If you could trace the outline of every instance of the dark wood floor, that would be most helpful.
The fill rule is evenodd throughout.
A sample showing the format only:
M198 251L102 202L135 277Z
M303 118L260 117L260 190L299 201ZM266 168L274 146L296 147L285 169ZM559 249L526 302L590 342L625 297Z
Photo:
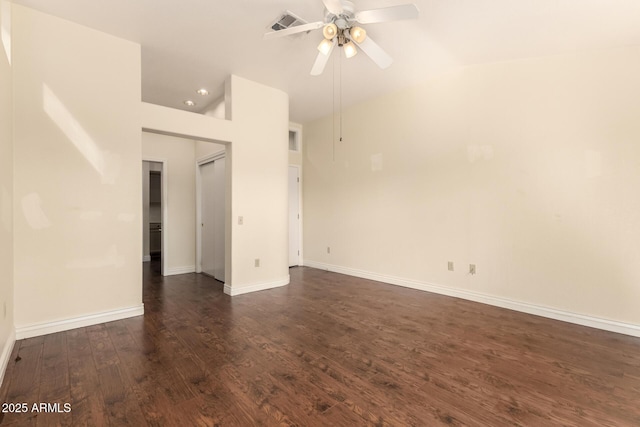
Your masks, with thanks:
M144 276L145 316L20 341L16 343L0 394L3 402L70 403L71 413L3 413L2 425L119 425L210 426L296 425L301 426L411 425L640 426L640 339L559 322L451 298L307 268L292 268L290 286L231 298L222 293L222 285L208 277L192 274L162 278L146 264Z

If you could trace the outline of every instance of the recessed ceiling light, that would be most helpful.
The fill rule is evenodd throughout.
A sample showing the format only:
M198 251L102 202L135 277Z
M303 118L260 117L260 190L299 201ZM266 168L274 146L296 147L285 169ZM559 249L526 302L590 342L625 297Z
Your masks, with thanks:
M184 104L191 107L196 105L196 103L194 101L190 100L186 100L185 99Z
M200 95L205 96L209 94L209 91L206 89L202 88L195 91Z

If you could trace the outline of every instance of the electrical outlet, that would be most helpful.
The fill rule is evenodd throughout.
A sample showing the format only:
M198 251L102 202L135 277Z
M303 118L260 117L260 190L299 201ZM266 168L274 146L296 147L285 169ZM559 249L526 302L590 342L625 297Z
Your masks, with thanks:
M238 223L239 225L243 225L243 216L238 216Z
M331 250L329 246L327 248L327 253L330 254L331 252Z
M454 263L451 261L449 261L448 264L448 270L450 271L454 271Z
M476 274L476 265L474 264L470 264L469 267L469 274L474 275Z
M255 260L255 267L260 267L260 259L258 258L256 259Z

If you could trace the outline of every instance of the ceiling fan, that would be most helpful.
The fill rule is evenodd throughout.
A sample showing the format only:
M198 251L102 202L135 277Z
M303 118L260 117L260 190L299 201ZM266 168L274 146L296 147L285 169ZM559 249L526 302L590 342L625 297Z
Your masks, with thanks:
M384 69L390 66L393 60L383 49L366 35L366 31L356 24L370 24L405 19L417 19L419 12L417 6L413 4L407 4L363 11L356 11L352 2L344 0L322 0L326 10L324 21L303 24L276 31L265 32L264 39L276 38L314 30L322 28L324 38L318 47L319 53L311 70L311 75L321 75L336 44L342 47L347 58L354 56L358 52L356 45L375 62L380 68Z

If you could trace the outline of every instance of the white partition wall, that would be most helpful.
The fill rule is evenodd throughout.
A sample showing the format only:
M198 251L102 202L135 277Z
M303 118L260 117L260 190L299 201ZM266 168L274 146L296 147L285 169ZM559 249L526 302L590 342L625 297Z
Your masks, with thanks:
M14 212L15 320L19 338L142 313L141 262L142 245L140 107L140 46L18 5L12 5L13 83L18 96L14 97Z
M227 167L231 172L231 204L230 223L232 235L232 256L231 287L224 286L227 293L236 294L285 285L289 282L288 261L288 193L287 178L288 156L288 96L281 91L232 75L230 80L231 108L231 117L234 127L233 141L227 153ZM256 268L256 259L260 265ZM240 225L240 217L244 218Z
M10 47L9 30L11 5L5 1L0 1L0 18L2 43L0 45L0 374L0 383L14 343L14 301L13 274L14 270L13 227L13 176L14 172L13 161L13 115L12 111L13 85L10 57Z

